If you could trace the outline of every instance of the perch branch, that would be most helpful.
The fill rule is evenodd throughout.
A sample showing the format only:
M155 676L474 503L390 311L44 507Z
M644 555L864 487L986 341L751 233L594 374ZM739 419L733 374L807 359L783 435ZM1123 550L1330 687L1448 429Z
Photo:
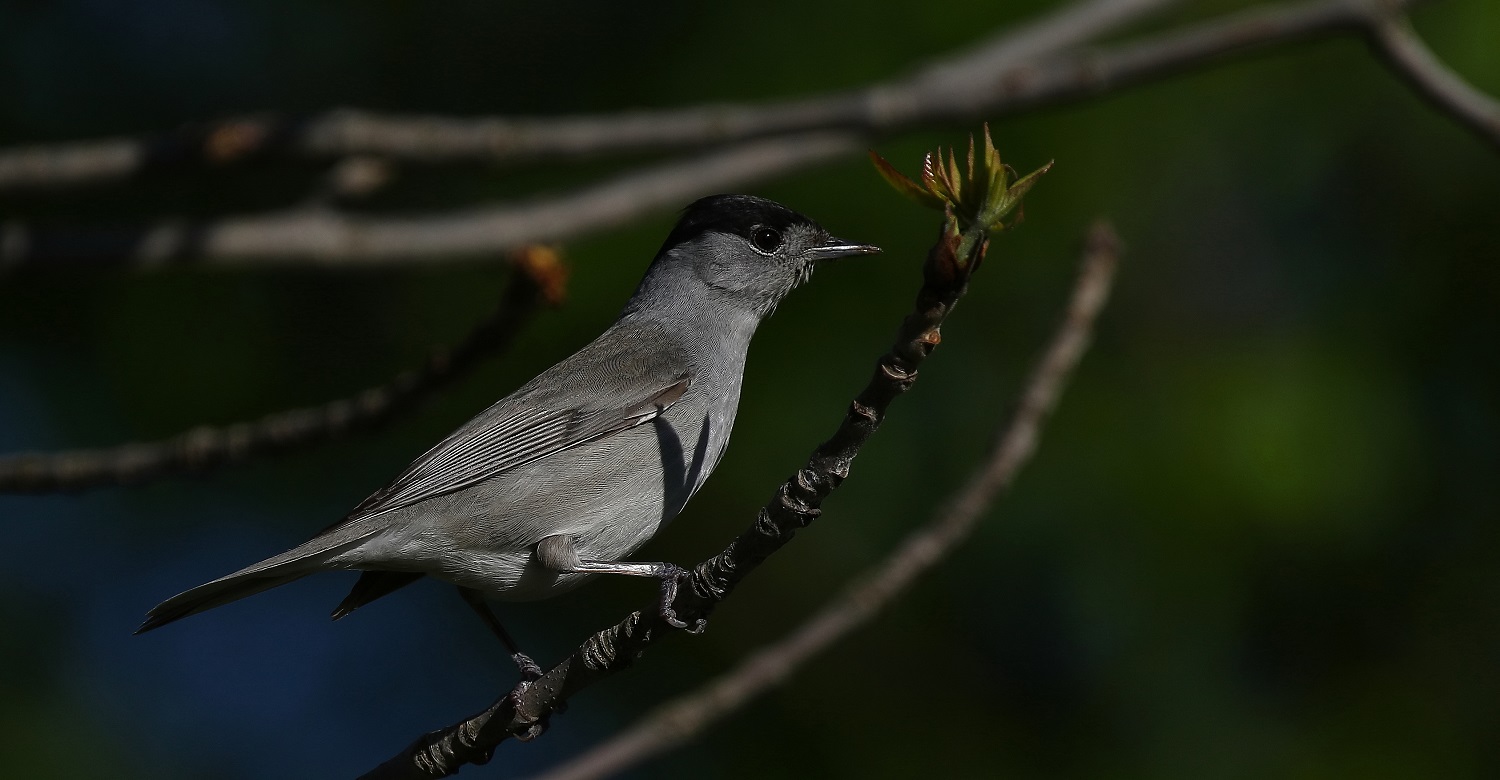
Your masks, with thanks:
M469 371L485 356L505 351L541 299L559 303L565 276L555 252L539 247L516 253L516 270L495 313L479 324L456 346L433 351L419 368L401 374L388 384L368 389L353 397L272 414L258 420L221 427L200 427L163 441L128 444L102 449L0 456L0 493L45 493L141 482L170 475L202 472L214 467L244 461L254 456L279 452L379 426Z
M1384 14L1376 13L1371 16L1369 27L1372 40L1377 51L1388 65L1435 108L1451 116L1495 149L1500 150L1500 102L1470 85L1440 60L1426 45L1403 17L1394 13Z
M755 652L732 670L693 692L674 699L600 745L542 775L535 780L592 780L615 774L685 742L770 688L785 681L810 659L869 620L925 572L941 562L969 536L998 494L1007 489L1036 447L1040 429L1087 346L1094 321L1109 295L1120 246L1112 227L1101 221L1090 230L1068 308L1049 344L1024 386L1023 395L987 458L933 519L909 536L885 560L854 580L852 585L786 637Z

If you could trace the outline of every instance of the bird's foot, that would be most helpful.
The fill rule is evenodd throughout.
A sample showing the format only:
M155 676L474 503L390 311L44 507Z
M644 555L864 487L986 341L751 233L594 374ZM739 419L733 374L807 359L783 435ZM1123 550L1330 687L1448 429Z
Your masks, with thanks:
M522 730L514 733L515 738L523 742L529 742L543 735L549 727L550 713L548 713ZM507 694L505 698L512 712L520 712L522 700L526 690L530 688L535 678L531 680L522 680Z
M678 618L672 606L678 592L680 582L689 577L691 573L676 564L663 563L656 575L661 578L661 598L659 604L659 614L662 620L672 627L687 631L692 634L701 634L706 626L706 619L700 617L690 624Z
M521 652L515 652L510 656L519 670L523 684L532 682L543 676L543 671L539 665L531 658L527 655Z

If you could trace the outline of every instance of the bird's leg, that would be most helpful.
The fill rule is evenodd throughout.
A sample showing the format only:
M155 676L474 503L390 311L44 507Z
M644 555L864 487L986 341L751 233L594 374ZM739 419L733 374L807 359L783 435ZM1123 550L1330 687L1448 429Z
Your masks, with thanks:
M629 562L582 560L578 555L573 537L565 535L555 535L543 539L537 546L537 556L544 566L555 571L616 574L658 578L661 583L661 597L659 603L659 616L669 625L696 634L704 630L707 620L700 618L690 625L678 618L672 606L678 591L680 581L688 576L688 572L680 566L665 562Z
M659 578L661 585L659 612L662 619L671 626L696 634L703 632L706 619L698 618L692 626L678 618L672 606L678 591L680 581L688 576L689 572L677 565L666 562L616 562L580 560L574 571L580 572L617 574Z
M539 665L527 655L520 651L519 647L494 613L479 591L461 586L457 589L464 600L503 644L520 671L523 683L528 683L541 677L543 672Z
M507 650L520 671L522 680L506 695L513 709L520 708L522 694L529 688L530 684L541 677L543 673L539 665L527 655L520 651L518 646L478 590L459 586L458 590L462 598L500 640ZM530 741L538 737L548 729L548 718L544 717L541 721L533 724L525 733L517 734L519 741Z

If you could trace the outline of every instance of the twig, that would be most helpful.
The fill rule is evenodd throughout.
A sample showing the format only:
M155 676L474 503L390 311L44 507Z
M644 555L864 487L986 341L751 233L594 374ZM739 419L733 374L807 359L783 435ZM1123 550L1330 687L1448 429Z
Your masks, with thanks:
M203 426L163 441L129 444L103 449L0 456L0 493L45 493L136 483L177 474L192 473L339 437L353 431L377 427L469 371L484 357L505 351L541 299L560 303L565 278L560 262L553 250L536 247L516 254L514 261L517 271L512 277L497 312L479 324L454 348L432 351L420 368L402 373L388 384L371 388L355 396L317 406L279 412L259 419L218 428Z
M1473 87L1448 67L1427 47L1405 19L1397 13L1374 13L1370 19L1369 26L1372 42L1384 61L1435 108L1450 115L1496 149L1500 151L1500 102Z
M17 223L0 224L0 267L46 261L116 261L149 268L187 259L222 266L304 263L346 265L436 261L481 256L530 243L559 241L614 227L709 192L727 190L838 159L862 149L869 138L856 131L827 131L749 141L695 159L659 165L561 196L529 203L489 206L449 215L403 218L362 218L324 211L233 217L196 225L170 221L132 231L31 230ZM1004 65L998 75L977 74L961 81L967 92L923 81L923 90L872 92L874 125L862 120L846 124L886 131L983 115L993 118L1032 108L1100 95L1189 67L1309 36L1363 28L1369 13L1365 0L1312 0L1302 3L1251 9L1133 43L1034 62ZM626 129L636 121L614 118Z
M891 351L882 356L870 381L854 400L835 434L820 445L795 475L781 485L754 523L719 554L697 565L671 605L677 616L689 623L706 616L749 573L819 515L822 501L846 479L853 459L880 424L891 401L908 390L916 380L917 369L940 340L939 327L963 293L987 246L983 225L959 233L950 218L923 266L923 283L912 311L902 322ZM498 744L513 736L534 735L576 692L627 667L652 644L672 632L654 604L589 637L571 654L517 694L506 694L480 713L423 737L365 776L365 780L444 777L458 771L464 764L487 762Z
M1023 395L988 458L935 518L909 536L886 559L856 579L851 586L786 637L753 653L734 669L690 693L678 697L600 745L540 776L535 780L589 780L610 776L685 742L764 691L785 681L811 658L869 620L924 572L941 562L968 537L996 496L1008 487L1033 452L1042 425L1087 346L1094 321L1109 293L1118 259L1119 242L1111 226L1101 221L1090 230L1067 312L1026 384Z
M433 116L393 116L343 109L302 122L263 114L195 125L152 138L121 138L53 145L36 145L0 150L0 189L93 184L124 179L154 169L194 166L219 166L274 157L323 160L366 155L417 163L437 163L467 161L516 162L686 149L774 135L833 129L861 131L882 130L891 120L870 97L878 93L919 92L948 74L994 75L1007 65L1093 39L1177 0L1089 0L989 39L968 54L933 63L912 76L851 91L833 92L769 104L729 104L604 115L545 118L492 118L462 119Z

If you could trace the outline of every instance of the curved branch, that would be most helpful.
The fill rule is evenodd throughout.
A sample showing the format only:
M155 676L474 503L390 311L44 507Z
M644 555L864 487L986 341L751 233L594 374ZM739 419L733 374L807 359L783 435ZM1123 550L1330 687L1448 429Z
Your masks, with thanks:
M1119 252L1119 240L1108 223L1099 222L1090 230L1067 312L1025 385L1022 397L987 459L933 519L908 537L885 560L854 580L848 588L786 637L753 653L732 670L687 695L677 697L603 743L536 778L540 780L589 780L610 776L683 743L765 691L787 680L807 661L877 615L891 601L910 587L917 577L940 563L969 536L998 494L1007 489L1035 448L1041 428L1088 344L1094 322L1111 289Z
M954 73L982 79L1013 63L1093 39L1177 0L1088 0L1018 28L997 34L966 54L937 61L911 76L861 88L765 104L728 104L569 117L459 119L446 117L385 115L346 109L302 121L263 114L194 125L151 138L119 138L55 145L36 145L0 150L0 191L29 187L76 186L122 180L155 169L197 166L221 166L274 157L319 160L365 155L417 163L445 163L465 161L524 162L686 149L781 134L833 129L864 132L891 128L899 118L882 111L878 96L916 93Z
M1446 65L1427 47L1405 19L1395 14L1375 14L1369 24L1371 39L1382 59L1432 106L1454 118L1494 148L1500 151L1500 102L1470 85Z
M147 268L185 260L224 266L303 263L349 265L436 261L488 255L528 243L560 241L611 228L699 196L823 164L860 150L869 137L847 129L751 140L695 159L660 164L573 193L528 203L495 205L442 216L399 218L363 218L323 211L236 217L195 225L171 221L131 231L32 230L15 223L0 224L0 268L49 260L122 262ZM993 118L1032 108L1111 93L1127 86L1278 43L1334 32L1361 29L1370 15L1365 0L1310 0L1302 3L1251 9L1130 44L1001 67L998 76L987 71L952 82L971 92L924 80L923 91L882 93L874 98L885 129L932 124L982 115Z
M837 431L811 454L805 465L779 488L752 525L718 555L695 566L671 607L688 624L705 617L759 564L820 515L821 502L846 479L853 460L881 422L890 403L914 384L919 366L940 341L939 328L963 293L986 248L983 226L968 229L972 235L960 234L950 218L924 263L923 282L912 311L901 323L892 349L878 360L873 376L852 403ZM559 711L572 696L592 684L626 668L653 643L674 631L661 619L658 607L633 612L615 625L594 634L540 678L502 696L482 712L424 736L366 775L365 780L444 777L458 771L464 764L487 762L498 745L508 738L539 734L552 713Z
M136 230L31 230L14 223L0 224L0 268L44 261L119 263L154 269L175 262L222 266L306 263L330 266L382 264L488 256L526 244L555 242L629 223L651 213L678 206L698 196L853 154L861 149L861 138L850 134L819 133L753 141L693 159L654 166L560 196L523 203L482 207L440 216L401 218L363 218L322 209L226 218L202 224L169 221Z
M419 368L403 373L387 384L368 389L358 395L317 406L279 412L254 421L219 427L202 426L162 441L128 444L102 449L0 456L0 493L44 493L137 483L171 475L203 472L218 466L241 462L258 455L281 452L379 426L470 371L484 357L505 351L541 299L560 303L565 275L554 251L538 247L515 255L516 268L497 312L474 327L458 346L433 351Z

